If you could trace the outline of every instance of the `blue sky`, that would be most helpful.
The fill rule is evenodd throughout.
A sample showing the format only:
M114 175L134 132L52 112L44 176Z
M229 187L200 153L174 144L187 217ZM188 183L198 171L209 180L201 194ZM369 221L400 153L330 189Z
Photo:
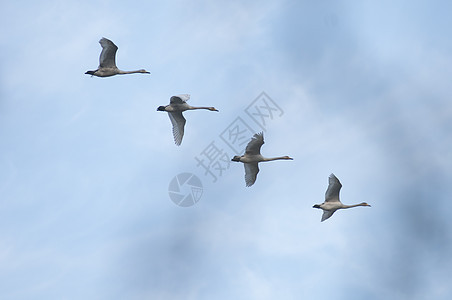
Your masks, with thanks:
M452 109L451 100L452 41L449 37L451 3L444 1L325 1L307 1L136 1L132 4L109 1L79 1L1 2L0 9L0 194L0 299L451 299L452 293L450 274L451 233L449 184L452 180ZM263 156L290 155L294 160L262 164L255 186L245 188L243 166L233 162L215 184L196 164L195 159L212 140L219 144L231 158L235 154L218 137L238 116L255 126L243 111L263 90L285 113L269 122L264 134ZM191 93L191 105L214 106L221 112L195 111L186 113L186 132L181 147L174 146L169 118L155 108L167 104L171 95ZM173 177L182 172L195 173L204 185L202 198L195 206L180 208L169 199L168 186ZM341 200L347 204L367 201L372 207L337 212L332 218L320 224L321 212L311 206L323 201L329 174L333 171L342 182ZM146 69L152 73L98 78L83 73L97 68L101 37L110 38L119 48L116 59L118 67L125 70Z

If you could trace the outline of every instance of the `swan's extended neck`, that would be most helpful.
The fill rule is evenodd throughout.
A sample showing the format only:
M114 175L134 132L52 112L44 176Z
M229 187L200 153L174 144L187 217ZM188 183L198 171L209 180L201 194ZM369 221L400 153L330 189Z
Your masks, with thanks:
M288 156L282 156L280 157L269 158L265 158L261 161L267 161L282 160L292 160L294 159Z
M196 107L190 106L189 109L192 110L200 109L204 109L212 111L217 111L218 113L218 110L216 108L212 107Z
M119 70L118 74L131 74L138 73L149 74L151 73L143 69L141 69L139 70L129 71L125 71Z
M370 205L364 202L362 203L351 205L344 205L341 207L345 209L347 208L351 208L361 206L366 206L370 207Z

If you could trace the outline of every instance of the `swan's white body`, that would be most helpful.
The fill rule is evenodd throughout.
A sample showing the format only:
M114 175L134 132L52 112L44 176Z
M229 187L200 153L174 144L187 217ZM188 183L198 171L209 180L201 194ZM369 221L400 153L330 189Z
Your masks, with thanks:
M364 202L358 204L352 205L344 205L339 199L339 193L342 185L338 179L334 174L330 174L329 179L329 185L325 194L325 201L321 204L317 204L312 207L314 208L318 208L323 210L323 214L321 220L322 222L329 218L339 209L343 209L360 206L366 206L370 207L370 205Z
M175 144L179 146L181 144L184 133L184 128L186 120L181 112L188 110L205 109L212 111L219 111L213 107L195 107L191 106L186 103L190 98L190 94L183 94L179 95L170 97L170 104L165 106L160 106L156 109L159 111L167 111L172 124L172 128Z
M118 69L116 65L115 60L116 52L118 48L112 41L105 38L102 38L99 42L102 47L102 51L100 55L99 61L99 65L98 69L92 71L88 71L85 73L93 76L102 77L108 77L120 74L125 74L140 73L151 74L143 69L132 71L123 71Z
M294 160L288 156L277 157L271 158L266 158L261 155L260 152L261 147L264 143L263 136L263 132L256 134L255 133L251 140L248 144L246 148L245 154L241 156L234 156L231 161L241 162L244 163L245 173L245 178L246 186L248 187L252 186L255 182L259 171L258 163L276 160Z

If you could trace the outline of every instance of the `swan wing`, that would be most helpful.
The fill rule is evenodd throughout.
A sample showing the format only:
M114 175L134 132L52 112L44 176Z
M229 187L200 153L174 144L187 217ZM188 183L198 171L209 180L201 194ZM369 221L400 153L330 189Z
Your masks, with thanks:
M189 100L190 99L190 95L188 94L182 94L180 95L172 96L170 99L170 104L182 104Z
M323 213L321 221L322 222L329 218L334 214L335 210L324 210Z
M342 186L340 182L337 177L333 174L330 174L329 179L329 185L325 194L325 201L328 202L333 202L335 201L340 202L339 197L339 193Z
M100 63L99 67L104 67L102 68L109 67L116 67L115 60L115 58L116 52L118 48L113 42L108 39L104 38L103 38L98 42L100 43L102 47L102 51L99 59Z
M178 111L174 112L168 112L168 114L172 124L173 137L174 137L175 144L179 146L181 144L184 133L184 128L186 121L187 120L183 117L182 112Z
M244 163L245 173L245 178L246 186L248 187L252 186L255 182L259 171L258 164L257 162L253 163Z
M245 154L252 155L259 155L260 153L261 146L264 144L263 133L263 132L255 134L254 135L251 140L248 144L246 148Z

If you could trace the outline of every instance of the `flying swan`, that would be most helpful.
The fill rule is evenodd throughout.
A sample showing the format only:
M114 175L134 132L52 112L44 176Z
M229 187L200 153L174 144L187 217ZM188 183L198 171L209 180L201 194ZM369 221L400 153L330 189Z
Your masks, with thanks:
M339 180L334 174L330 174L329 179L329 185L325 194L325 201L321 204L317 204L312 207L314 208L318 208L323 210L323 214L321 220L322 222L331 217L336 210L350 208L360 206L366 206L370 207L370 205L364 202L359 204L351 205L343 205L339 199L339 193L342 186Z
M102 77L108 77L120 74L124 74L141 73L149 74L151 73L143 69L132 71L123 71L118 69L115 62L115 58L116 52L118 48L110 39L102 38L99 42L102 47L102 51L100 55L99 61L99 65L98 69L92 71L88 71L85 73L93 76Z
M264 162L276 160L294 160L288 156L277 157L271 158L266 158L261 155L260 152L261 147L264 143L263 136L263 132L256 134L255 133L251 140L248 144L246 148L245 154L241 156L234 156L230 161L240 162L244 163L245 173L245 178L246 186L248 187L252 186L255 182L259 171L258 164L260 162Z
M191 106L186 103L190 98L190 94L183 94L179 95L170 97L170 104L165 106L158 106L157 111L167 111L172 124L172 128L175 144L179 146L181 144L184 133L184 128L186 120L181 112L188 110L205 109L212 111L219 111L213 107L195 107Z

